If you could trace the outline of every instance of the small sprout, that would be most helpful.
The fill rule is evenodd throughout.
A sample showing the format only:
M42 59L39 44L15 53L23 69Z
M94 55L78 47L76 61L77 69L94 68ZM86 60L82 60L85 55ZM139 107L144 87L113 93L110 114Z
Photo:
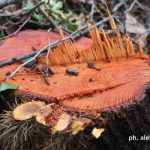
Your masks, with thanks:
M54 131L57 131L55 132L60 131L58 132L65 130L71 122L72 119L70 115L66 113L63 113L59 118L59 119L55 127L54 126Z
M92 135L96 138L98 139L104 131L104 129L103 128L99 128L98 130L98 128L94 128L92 131Z
M67 74L77 76L79 73L79 71L75 69L69 68L67 68L66 71Z
M72 134L75 135L80 131L83 131L87 125L91 122L91 120L86 118L81 118L79 119L74 121L72 125Z
M54 104L55 103L50 103L52 104L49 104L45 106L44 106L37 110L35 114L36 118L36 121L41 124L46 125L47 125L46 122L45 118L50 114L51 114L53 110L52 107Z
M35 112L42 107L46 105L45 104L44 102L36 101L31 101L33 102L29 102L22 104L18 105L13 111L13 116L15 119L16 120L21 120L19 121L23 120L26 120L31 118L35 116L36 113Z
M17 89L18 87L19 86L7 83L2 83L0 86L0 92L7 90L13 89Z

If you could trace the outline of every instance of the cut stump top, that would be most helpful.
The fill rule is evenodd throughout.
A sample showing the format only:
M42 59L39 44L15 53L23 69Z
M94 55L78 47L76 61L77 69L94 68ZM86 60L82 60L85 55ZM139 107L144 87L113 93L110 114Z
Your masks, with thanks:
M9 83L19 85L18 93L21 93L44 99L48 101L59 101L63 105L70 110L85 111L102 111L118 107L128 104L134 101L138 101L149 83L150 79L150 67L147 61L140 59L130 57L132 58L120 58L115 60L110 63L102 61L94 61L95 66L101 70L97 70L87 67L87 63L77 63L65 65L55 65L51 67L51 68L55 75L48 77L50 84L51 85L47 85L44 81L44 79L41 74L39 74L33 70L31 71L30 69L24 68L17 73ZM9 42L6 41L0 48L0 52L3 51L2 55L0 56L0 60L6 60L24 53L19 51L22 47L26 46L21 36L17 36L8 40ZM30 43L29 41L26 49L31 50L31 47L38 41L43 42L40 44L45 46L47 42L46 38L47 36L45 32L43 35L38 33L40 31L33 31L33 33L40 36L34 38L30 36L24 41L32 39ZM16 63L9 66L6 66L0 69L0 82L4 81L6 78L5 72L14 70L20 63ZM86 47L89 47L91 43L91 39L83 37L82 39L78 40L76 44L81 50ZM9 47L9 43L11 39L15 43L13 44L19 43L19 48L15 49L11 49L11 44L8 51L12 50L7 57L6 52L8 50L3 47ZM78 76L74 76L66 74L65 71L67 67L79 70ZM26 35L30 34L24 32L18 35ZM53 40L55 41L57 36L59 35L55 35ZM85 39L88 44L85 46ZM44 65L43 63L39 65ZM35 39L38 38L38 40Z
M25 30L27 31L23 31L14 36L9 38L2 43L0 47L0 62L8 60L16 57L21 56L33 51L33 47L37 49L38 50L42 48L47 45L48 41L47 36L47 32L45 31L40 30L36 31L32 30ZM53 43L55 41L61 38L60 37L58 34L52 33L51 34L51 39Z

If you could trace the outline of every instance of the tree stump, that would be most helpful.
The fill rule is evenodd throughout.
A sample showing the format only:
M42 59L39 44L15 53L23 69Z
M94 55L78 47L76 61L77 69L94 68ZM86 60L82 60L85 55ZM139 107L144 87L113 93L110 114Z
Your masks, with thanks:
M104 31L100 33L97 28L89 30L91 38L83 37L76 41L69 40L63 43L56 48L50 51L49 58L49 65L54 74L46 79L50 81L48 86L45 82L45 79L41 73L37 71L37 67L41 69L45 67L45 56L38 57L35 69L27 68L25 67L17 73L9 83L18 85L20 87L15 92L15 97L28 101L36 100L48 103L54 103L51 113L44 118L48 127L49 133L53 146L48 145L45 149L62 149L62 147L67 150L75 149L116 150L132 150L150 149L150 91L149 87L150 75L149 57L143 51L139 40L137 52L135 52L132 42L129 37L125 36L122 37L118 31L113 36ZM0 51L2 51L0 58L1 61L26 53L26 51L18 51L25 46L30 50L33 45L33 41L38 44L46 37L45 33L38 36L39 31L32 31L28 32L24 31L17 36L7 40L1 46ZM9 71L13 71L21 62L0 68L1 78L1 82L6 79L6 73ZM78 75L76 76L66 73L66 68L70 68L78 71ZM9 48L8 44L11 40L15 43L20 43L15 45L16 49ZM31 41L26 44L24 38L22 38L28 34L29 36L27 40ZM115 26L114 21L111 17L110 22L114 30ZM99 129L104 129L103 133L99 133ZM4 98L8 96L4 93L2 93ZM93 129L95 128L96 133L98 136L94 134ZM7 56L6 50L11 51ZM45 40L40 45L45 45ZM34 39L30 34L34 33ZM55 37L60 38L57 34ZM7 48L4 53L5 46ZM24 43L19 42L20 40Z

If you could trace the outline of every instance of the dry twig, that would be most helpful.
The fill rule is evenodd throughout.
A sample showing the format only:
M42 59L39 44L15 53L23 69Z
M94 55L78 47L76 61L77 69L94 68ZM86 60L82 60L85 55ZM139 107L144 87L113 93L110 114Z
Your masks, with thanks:
M95 9L95 2L93 0L92 3L91 10L89 20L91 22L93 22L93 17Z
M13 33L7 36L0 38L0 40L4 40L5 39L13 36L17 34L26 24L30 19L31 16L29 16L24 22L21 26L20 24L20 27Z
M56 48L63 40L63 42L69 40L69 39L73 39L75 40L81 37L82 36L84 36L89 33L88 27L87 29L86 27L83 31L83 28L82 28L78 30L73 33L69 36L65 38L62 40L58 40L50 45L51 50L52 48ZM0 67L1 67L12 64L18 61L30 58L35 56L39 51L35 51L28 54L25 54L25 55L14 58L11 59L3 62L0 62ZM103 24L109 21L109 17L107 17L102 20L96 23L96 25L92 26L90 29L97 27L95 26L99 27ZM48 45L46 46L42 49L40 50L41 52L39 53L42 53L47 52L48 48ZM28 63L30 62L26 62L25 66ZM115 16L114 16L115 18L117 17Z
M52 24L57 30L57 26L53 19L44 11L46 10L44 10L40 7L38 8L40 13L51 23L52 23Z
M49 64L49 53L51 49L50 44L51 44L50 35L51 27L48 31L48 49L46 57L46 61L47 69L48 72Z
M5 82L7 83L22 67L26 65L30 62L36 59L38 56L40 54L48 48L46 59L47 67L47 71L48 69L48 56L49 52L51 49L51 45L47 45L49 46L44 47L43 49L39 50L37 54L33 57L24 63L20 65L17 69L13 71L9 77L7 78ZM69 36L59 41L61 41L62 42L67 40L73 37L71 36L75 34L78 32L86 27L86 26L82 28L81 29L76 31ZM50 36L49 38L49 44L50 44ZM50 30L48 31L49 33L50 35Z
M137 0L134 0L128 9L124 11L124 15L125 14L133 9L134 5L136 4Z
M112 12L117 12L118 9L124 5L123 1L120 1L120 2L116 4L112 10Z
M7 78L5 82L8 82L20 69L27 64L32 61L36 59L38 55L42 53L45 49L46 47L47 49L47 46L43 48L44 49L39 50L37 54L33 57L24 63L19 66L16 70L15 69L13 73L12 71L12 74Z

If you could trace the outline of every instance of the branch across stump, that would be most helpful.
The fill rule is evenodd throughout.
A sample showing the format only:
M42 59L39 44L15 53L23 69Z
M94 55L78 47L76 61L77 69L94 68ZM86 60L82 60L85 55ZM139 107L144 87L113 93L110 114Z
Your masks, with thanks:
M1 62L0 63L0 67L1 67L12 64L19 61L30 58L34 56L39 52L37 51L33 51L35 52L26 53L28 54L24 53L23 54L25 55L20 56L16 57L18 56L13 57L12 59L8 60L7 59ZM66 41L69 39L77 40L78 38L82 38L81 37L86 35L87 33L88 35L88 30L86 27L83 31L82 29L81 31L74 34L69 38L66 38L65 42ZM62 41L61 40L57 40L57 41L51 44L50 46L51 50L52 48L56 48ZM100 21L96 24L97 27L104 23L105 21L106 23L109 19L109 17L105 18L104 20ZM46 46L45 45L47 44L43 45L44 46L43 51L42 53L48 52L47 51L49 46ZM26 52L31 50L31 48L28 48L25 50ZM7 49L7 48L8 47L4 48ZM28 36L27 34L26 36ZM30 36L32 36L31 34ZM58 37L57 39L59 39Z

